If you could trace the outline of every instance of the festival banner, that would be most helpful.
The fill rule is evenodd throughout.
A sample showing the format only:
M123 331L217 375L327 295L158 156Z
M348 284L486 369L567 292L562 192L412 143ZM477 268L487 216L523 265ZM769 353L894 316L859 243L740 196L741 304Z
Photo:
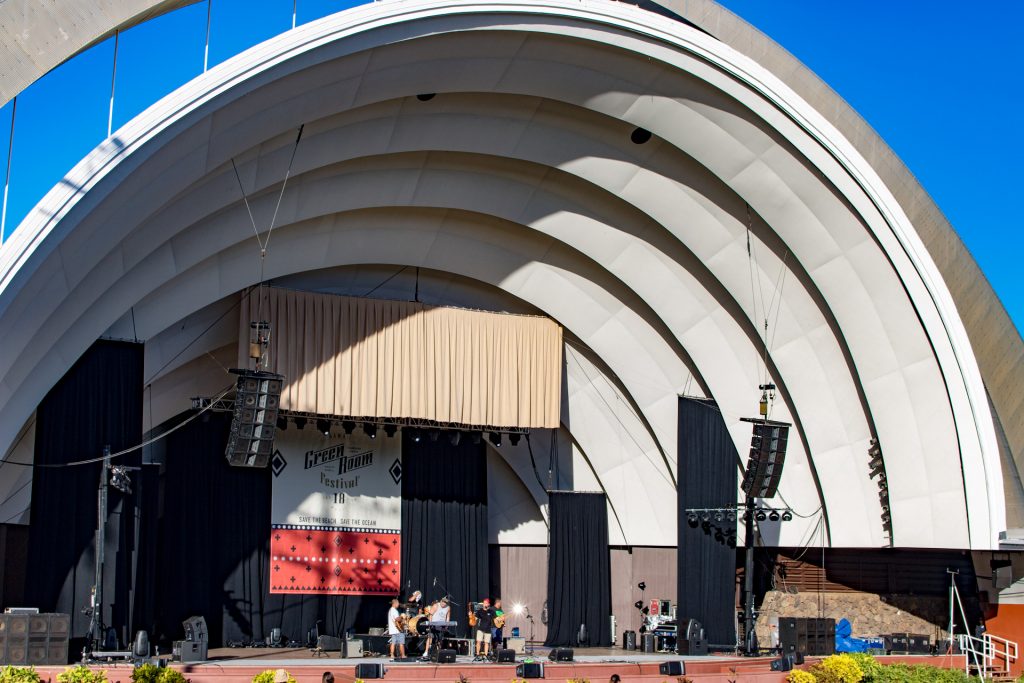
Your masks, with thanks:
M290 429L278 432L271 467L273 474L270 557L270 593L362 595L367 594L398 594L401 578L401 438L380 436L372 440L360 431L351 435L326 437L318 431Z

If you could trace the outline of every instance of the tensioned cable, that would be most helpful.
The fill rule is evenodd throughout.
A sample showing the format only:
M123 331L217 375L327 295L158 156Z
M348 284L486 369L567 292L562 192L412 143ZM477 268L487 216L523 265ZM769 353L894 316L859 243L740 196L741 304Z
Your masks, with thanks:
M67 463L21 463L5 461L7 464L33 468L48 468L53 469L90 464L102 461L108 461L125 454L141 449L162 439L188 424L208 411L212 409L213 405L236 387L232 384L211 400L209 404L185 420L159 435L141 443L111 454Z

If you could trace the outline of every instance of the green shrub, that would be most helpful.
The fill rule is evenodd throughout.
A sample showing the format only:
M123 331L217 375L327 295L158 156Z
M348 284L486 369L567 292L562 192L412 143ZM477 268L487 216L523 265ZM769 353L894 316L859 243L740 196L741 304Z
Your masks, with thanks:
M158 666L148 663L134 668L131 675L131 679L133 683L159 683L159 679L161 670Z
M39 683L40 679L39 675L33 667L21 667L7 666L0 669L0 683Z
M252 683L274 683L274 679L276 674L276 670L266 670L254 676ZM294 677L288 672L288 683L296 683Z
M827 657L810 669L819 683L861 683L864 677L863 672L855 659L848 654L840 654Z
M81 665L66 669L66 670L57 676L58 683L107 683L106 672L100 669L96 671Z
M157 683L190 683L190 679L188 679L178 670L170 668L161 668Z
M788 683L817 683L817 679L814 674L808 671L800 670L792 670L786 679Z

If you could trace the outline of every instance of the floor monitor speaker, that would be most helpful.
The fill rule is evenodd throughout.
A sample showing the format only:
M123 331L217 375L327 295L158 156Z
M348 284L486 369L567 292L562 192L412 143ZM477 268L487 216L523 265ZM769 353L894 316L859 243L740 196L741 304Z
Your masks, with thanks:
M677 677L685 675L685 667L683 661L679 660L675 660L673 661L663 662L659 664L659 673L663 676L672 676Z
M355 678L360 679L379 679L384 677L384 666L380 663L360 663L355 666Z
M791 671L793 668L793 657L788 655L772 661L770 666L772 671Z
M456 663L456 651L453 649L440 649L435 656L435 661L438 663Z
M499 649L497 652L497 662L502 663L511 663L515 662L515 657L516 653L514 650L505 648L507 649Z
M568 662L573 661L574 655L574 651L572 648L556 647L549 652L549 660L556 662Z
M516 670L516 674L518 678L527 679L544 679L544 667L543 663L537 662L525 662L517 665Z

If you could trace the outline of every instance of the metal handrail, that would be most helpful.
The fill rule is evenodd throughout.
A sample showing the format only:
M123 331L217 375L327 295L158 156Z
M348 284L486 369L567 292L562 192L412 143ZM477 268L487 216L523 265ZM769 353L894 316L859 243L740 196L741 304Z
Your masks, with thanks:
M996 662L1000 660L999 673L1009 673L1012 664L1019 656L1018 645L1015 641L985 633L981 638L965 634L958 634L957 638L960 649L966 655L965 672L969 674L973 659L973 665L977 672L983 679L991 673L996 672Z

